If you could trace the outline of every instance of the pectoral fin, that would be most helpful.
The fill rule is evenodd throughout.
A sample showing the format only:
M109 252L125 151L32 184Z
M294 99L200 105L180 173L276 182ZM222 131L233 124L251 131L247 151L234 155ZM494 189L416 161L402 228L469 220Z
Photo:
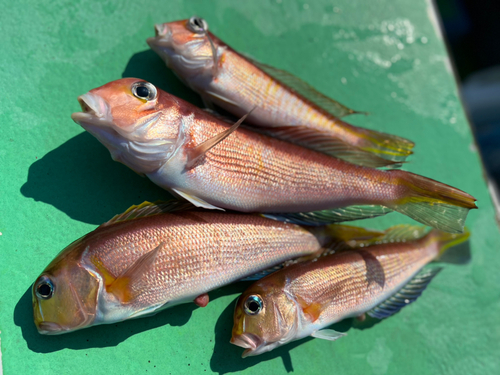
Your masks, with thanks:
M322 329L324 330L319 330L312 333L311 336L317 338L323 339L331 341L334 341L342 337L347 335L346 333L338 332L334 330L330 329Z
M174 192L183 198L187 200L195 206L197 207L201 207L207 209L216 209L224 211L224 209L213 205L205 201L200 198L177 189L172 189L173 193Z
M226 138L233 132L237 129L246 118L255 108L245 115L233 125L229 128L213 137L198 145L192 148L187 151L187 155L188 159L186 163L186 169L192 169L208 151Z
M135 299L144 290L145 286L142 281L143 276L153 268L158 251L163 247L163 242L154 249L138 258L135 262L108 286L106 288L107 292L113 294L124 304L129 303Z

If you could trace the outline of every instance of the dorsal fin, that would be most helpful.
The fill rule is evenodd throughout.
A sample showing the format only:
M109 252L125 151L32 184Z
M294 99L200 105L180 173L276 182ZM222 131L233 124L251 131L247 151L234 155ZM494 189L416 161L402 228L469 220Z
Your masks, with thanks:
M361 113L366 114L366 113L353 110L319 92L306 82L286 71L261 63L252 59L247 56L244 56L259 68L276 80L284 84L297 93L332 115L338 118L353 114Z
M366 313L370 316L379 319L383 319L393 315L398 312L404 307L415 301L423 292L431 281L443 268L432 268L423 271L418 274L398 292L382 303Z
M133 205L123 213L116 215L110 220L99 227L104 227L117 223L131 220L143 217L147 217L157 215L162 213L182 211L194 208L192 204L188 202L177 200L172 200L168 201L157 201L153 203L145 201L139 205Z

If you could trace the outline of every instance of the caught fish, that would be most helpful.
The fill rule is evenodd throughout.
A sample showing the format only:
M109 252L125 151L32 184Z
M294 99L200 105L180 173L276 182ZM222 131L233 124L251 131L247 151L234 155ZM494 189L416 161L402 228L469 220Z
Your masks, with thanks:
M262 129L268 134L360 165L372 167L389 166L398 164L411 154L415 143L399 137L353 126L339 118L356 112L320 93L306 83L286 72L257 62L238 53L208 31L208 24L203 18L191 17L190 19L156 25L156 36L147 40L148 44L187 85L202 96L206 105L210 107L214 104L238 116L242 116L257 107L245 121Z
M209 302L207 292L277 265L294 258L315 255L337 237L337 226L310 229L265 218L258 215L202 210L196 209L189 203L179 201L160 204L145 203L133 207L66 247L45 269L34 283L32 292L35 325L41 334L60 334L95 325L113 323L152 314L180 303L193 301L200 306L204 306ZM367 231L360 234L360 242L367 236L378 235ZM359 233L346 235L352 241L356 241Z
M284 344L309 336L333 341L347 334L324 327L348 318L361 316L365 313L378 319L389 317L416 300L441 268L420 271L426 264L434 260L452 263L466 263L470 258L468 244L457 245L467 240L469 234L450 234L434 230L423 236L423 228L407 226L398 226L389 229L384 237L377 237L374 243L380 243L357 250L352 250L347 246L336 254L323 256L315 260L291 265L256 282L242 294L236 305L231 343L244 348L243 357L261 354Z
M108 148L113 159L146 176L159 186L172 191L197 206L212 209L222 208L245 212L269 213L275 218L310 224L352 220L376 216L395 210L425 224L450 232L462 232L468 211L476 207L472 196L455 188L415 174L398 170L387 171L358 166L296 145L244 129L237 128L241 120L232 126L200 109L155 87L150 83L134 78L127 78L111 82L78 98L83 112L73 113L72 118Z

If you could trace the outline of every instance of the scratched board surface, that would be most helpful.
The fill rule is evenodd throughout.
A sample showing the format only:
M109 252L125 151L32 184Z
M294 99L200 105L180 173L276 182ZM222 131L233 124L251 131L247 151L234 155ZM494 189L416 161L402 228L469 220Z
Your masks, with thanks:
M4 374L137 374L225 373L270 374L295 373L378 374L495 374L499 364L500 267L499 236L478 153L460 102L450 63L430 1L393 0L389 1L344 0L330 1L142 1L23 0L16 2L1 0L0 30L2 34L0 128L0 233L0 318L1 360ZM468 266L447 266L418 301L391 318L364 330L347 321L335 327L348 335L335 342L309 338L257 357L241 359L242 349L229 344L235 297L249 284L237 284L210 294L212 301L203 309L190 304L179 306L150 317L54 337L40 336L32 323L30 286L45 266L66 245L133 204L167 198L168 194L122 165L112 161L106 148L70 120L71 113L80 110L75 97L121 76L142 78L201 107L201 99L182 84L149 48L144 40L154 34L153 24L190 17L194 14L205 17L212 31L231 46L259 60L294 73L328 95L357 110L368 111L369 115L349 118L354 124L403 136L416 142L415 153L403 168L463 189L477 198L480 209L470 213L467 224L470 229L473 260ZM356 224L379 229L413 221L395 212L382 218Z

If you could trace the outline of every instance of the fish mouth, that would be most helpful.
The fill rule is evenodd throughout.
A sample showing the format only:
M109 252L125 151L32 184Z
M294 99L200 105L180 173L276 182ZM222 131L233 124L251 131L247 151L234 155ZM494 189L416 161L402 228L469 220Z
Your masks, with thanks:
M162 24L155 24L155 36L158 37L164 37L171 34L171 30L166 23Z
M109 104L101 97L90 92L82 95L77 98L83 112L77 112L72 114L72 119L76 122L93 120L93 122L97 121L109 123L112 122L112 118L111 111Z
M240 335L236 335L231 338L230 342L235 345L247 349L243 353L242 357L244 358L248 356L255 355L258 350L264 343L262 339L256 335L249 333L244 333Z
M82 112L77 112L72 114L71 117L74 121L99 140L102 144L108 148L114 160L118 157L117 147L123 142L123 138L115 129L110 107L108 103L98 95L97 95L90 92L78 97L78 101L82 109Z
M172 32L167 24L155 24L155 37L149 37L146 41L150 47L154 50L161 47L166 48L171 48L172 46L171 42L172 38L171 39Z
M68 331L69 331L69 329L63 327L57 323L44 321L45 322L40 322L36 324L38 332L41 334L46 335L56 335L64 333Z
M71 114L72 119L86 130L95 136L107 146L108 142L112 144L116 141L117 133L113 128L113 119L110 107L108 103L98 95L89 92L78 97L78 101L83 111ZM104 142L101 138L105 138ZM111 137L113 139L106 139Z

